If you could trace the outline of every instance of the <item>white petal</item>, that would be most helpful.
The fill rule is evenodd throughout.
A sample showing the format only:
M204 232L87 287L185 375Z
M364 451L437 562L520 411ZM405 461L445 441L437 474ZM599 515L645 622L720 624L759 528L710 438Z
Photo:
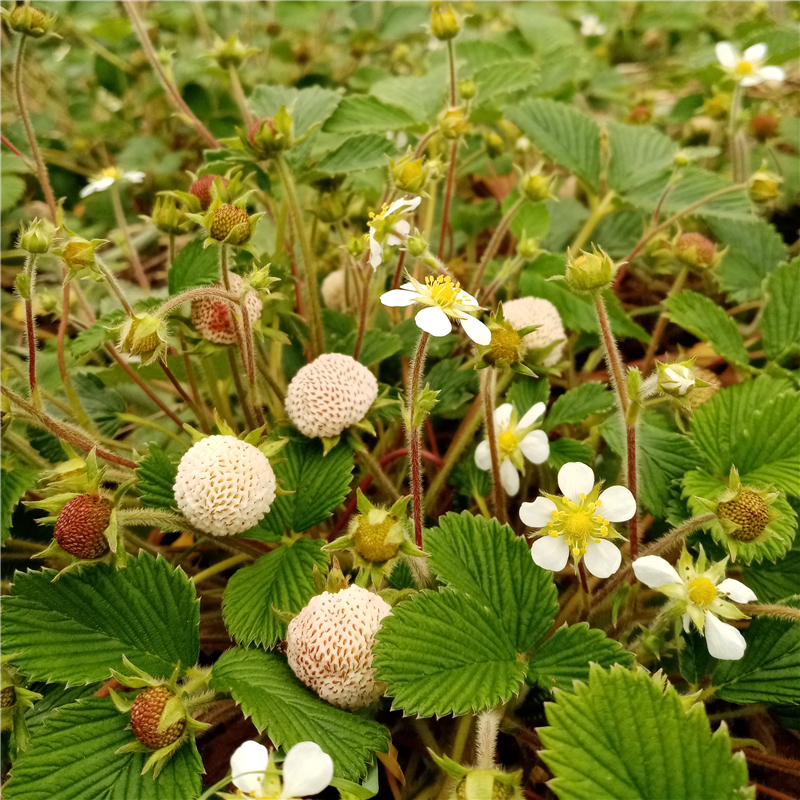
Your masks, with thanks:
M479 305L475 297L474 297L464 290L461 290L458 294L456 298L457 303L464 305L476 307Z
M555 503L548 498L540 496L532 502L526 502L521 504L519 514L520 518L526 526L533 528L543 528L548 522L553 521L552 512L557 511Z
M544 463L548 459L550 452L549 442L546 433L540 430L536 430L526 435L519 444L523 454L531 463L536 464Z
M678 584L682 582L679 574L671 564L660 556L650 555L635 559L632 564L633 571L639 581L652 588L657 588L670 584Z
M269 752L267 748L254 741L245 741L233 754L230 761L233 784L245 794L252 792L258 793L254 796L260 796L260 790L269 761Z
M738 61L738 54L733 45L729 42L718 42L715 49L717 58L722 66L730 68L735 67Z
M383 258L383 249L381 245L374 236L374 230L370 229L369 237L370 257L370 264L375 271L382 262Z
M389 234L386 239L386 244L389 246L396 246L402 244L402 240L396 236Z
M751 589L741 582L734 579L729 578L722 581L717 587L718 590L729 597L733 601L739 603L749 603L757 601L757 597Z
M546 409L546 404L542 402L538 402L531 407L523 416L519 423L519 427L524 428L528 427L541 417L542 417Z
M563 495L574 502L580 502L581 494L589 495L594 486L594 473L590 467L580 462L569 462L560 469L558 475L558 485Z
M741 633L731 625L722 622L709 611L705 611L705 636L709 653L712 657L723 660L740 660L744 654L746 646L745 640Z
M299 798L320 793L329 785L333 777L334 766L331 757L326 753L314 742L300 742L290 749L283 763L283 787L280 798Z
M381 295L381 301L383 305L390 307L406 307L415 303L419 296L416 292L402 289L393 289Z
M413 283L409 282L406 283L402 284L401 284L400 288L404 290L411 291L417 293L417 288Z
M482 345L489 345L491 341L491 332L487 326L479 320L471 316L467 316L460 321L463 328L469 338L477 344Z
M764 79L760 73L755 73L751 75L742 78L740 82L742 87L749 87L753 86L758 85L763 82Z
M123 173L122 178L129 182L136 183L141 183L145 177L146 173L139 171L132 171Z
M80 195L81 197L85 197L92 193L106 190L115 182L115 178L108 176L91 182L81 190Z
M435 306L433 307L427 307L418 312L415 318L417 326L424 331L436 337L442 337L447 335L451 332L452 328L450 320L441 308Z
M510 425L510 421L513 410L513 407L511 403L504 403L497 407L495 410L493 418L498 434L508 429Z
M484 440L477 446L474 457L476 466L481 470L488 471L491 467L491 458L490 445L488 440Z
M764 80L769 81L780 82L784 81L785 77L784 70L776 66L764 66L758 71L758 75Z
M531 548L531 555L534 562L541 568L557 572L563 569L566 565L570 551L569 547L562 537L554 537L549 535L545 535L537 539L533 544Z
M599 497L600 505L598 511L600 515L611 522L623 522L632 518L636 512L636 502L631 492L626 487L620 486L613 486L601 493Z
M684 613L682 616L683 629L685 633L690 633L690 628L691 618L688 613Z
M410 225L408 221L404 220L400 220L394 225L393 229L394 233L398 236L403 238L407 237L410 232ZM396 240L392 244L399 244L400 240L395 237L390 237Z
M505 459L500 466L500 477L503 488L509 496L515 496L519 490L520 483L519 474L517 470L509 459Z
M746 49L743 54L743 60L750 62L755 62L763 60L767 54L767 47L765 43L758 43Z
M621 563L621 551L611 541L605 540L595 542L590 539L587 543L587 547L584 559L587 570L597 578L607 578L618 570Z

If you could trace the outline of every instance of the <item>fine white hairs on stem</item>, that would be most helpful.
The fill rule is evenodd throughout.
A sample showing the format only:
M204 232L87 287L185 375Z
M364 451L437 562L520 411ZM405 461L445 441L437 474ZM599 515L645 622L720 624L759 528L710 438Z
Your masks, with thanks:
M479 714L477 719L475 743L476 751L476 769L493 769L496 765L496 746L503 709L499 707L483 711Z

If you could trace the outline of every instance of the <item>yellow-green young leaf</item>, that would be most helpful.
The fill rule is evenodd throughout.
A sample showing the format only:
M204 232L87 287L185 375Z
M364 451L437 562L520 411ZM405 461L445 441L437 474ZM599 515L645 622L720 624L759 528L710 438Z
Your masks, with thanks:
M11 534L11 524L13 512L25 493L36 485L39 473L35 470L19 467L10 470L0 469L0 544L4 544Z
M574 681L586 682L589 678L590 664L596 664L605 669L616 664L629 667L633 662L633 655L616 641L609 638L599 629L590 629L588 623L579 623L571 626L563 625L534 652L529 662L527 679L530 684L538 683L542 688L574 691Z
M205 770L193 739L183 744L167 762L156 780L151 773L141 775L148 753L115 753L119 748L137 741L129 729L130 716L119 712L108 698L90 697L63 707L47 719L46 724L34 727L29 746L14 764L9 782L4 786L3 797L7 800L41 800L48 798L63 800L98 800L102 798L125 800L171 800L197 797L202 790L201 775Z
M800 257L790 263L779 266L770 277L766 289L767 299L761 323L765 353L769 359L778 360L791 353L800 350Z
M182 570L172 568L166 560L143 553L129 559L127 568L119 570L104 564L64 575L54 582L56 571L46 570L17 573L12 595L4 599L3 624L3 645L6 653L15 653L13 663L30 679L70 684L84 684L109 678L111 669L123 670L123 655L141 669L158 676L169 676L179 662L184 669L195 664L199 655L199 603L194 588Z
M440 580L460 593L469 595L481 604L491 609L509 637L517 653L530 651L549 629L557 611L557 594L552 574L534 564L524 540L516 536L509 527L466 512L459 514L449 513L439 519L439 526L424 532L424 550L430 554L430 567Z
M375 97L354 95L344 98L324 125L325 132L347 134L383 133L413 126L416 122L407 112L396 106L382 102Z
M387 695L393 698L393 708L424 717L477 712L508 700L518 692L527 670L526 665L517 659L517 651L501 620L485 603L473 596L447 589L441 592L425 591L394 607L393 614L383 619L383 628L377 633L373 661L378 680L388 682Z
M325 155L316 167L319 171L331 174L343 174L378 167L385 167L387 163L386 155L393 155L396 151L395 145L382 134L365 134L351 137L344 141L336 148Z
M718 354L736 366L749 366L749 357L736 324L719 305L709 298L690 290L686 290L669 296L666 302L667 316L673 322L711 345Z
M610 153L608 172L608 185L621 195L653 179L660 179L666 185L674 157L675 143L655 128L648 126L633 126L612 120L607 123L607 130ZM599 242L606 241L598 237Z
M335 775L351 780L357 780L366 773L366 764L376 752L387 752L390 734L385 727L361 715L352 714L329 705L298 680L282 656L260 650L233 648L224 653L214 667L211 687L218 691L229 692L259 730L265 731L275 746L287 749L302 741L314 741L334 760Z
M138 481L137 486L143 506L167 510L173 510L176 506L174 494L174 485L177 473L177 468L161 449L151 443L149 454L139 462L136 471Z
M736 800L755 797L755 792L749 790L746 762L743 753L732 754L730 738L724 723L712 734L702 703L686 710L675 688L644 671L632 672L622 667L607 670L592 666L588 683L576 685L574 693L560 692L546 710L549 726L538 730L545 748L540 754L556 778L549 784L560 800L597 800L601 798L623 798L629 800Z
M244 645L256 644L268 647L273 646L277 640L285 637L286 625L280 622L272 612L273 605L279 611L299 612L316 592L312 574L315 565L323 575L327 573L328 557L321 549L324 542L319 540L298 539L292 544L279 547L258 559L254 564L237 571L228 582L223 599L223 614L226 626L238 643Z
M753 620L744 634L747 644L743 658L737 661L719 661L712 680L714 686L719 687L716 694L719 698L740 704L759 703L784 704L800 704L800 623L779 619L761 617ZM787 606L800 609L800 595L796 595L784 601Z
M549 158L573 172L593 190L597 189L600 172L600 130L594 121L575 107L548 99L533 99L504 109L505 116L520 128L526 136L540 148Z
M586 383L566 392L557 399L551 408L542 426L547 432L560 425L570 423L582 423L588 416L608 412L614 407L614 396L605 384L595 383Z
M203 248L203 238L198 238L190 242L178 252L168 274L168 287L170 296L174 296L193 289L212 284L219 281L220 277L217 248Z

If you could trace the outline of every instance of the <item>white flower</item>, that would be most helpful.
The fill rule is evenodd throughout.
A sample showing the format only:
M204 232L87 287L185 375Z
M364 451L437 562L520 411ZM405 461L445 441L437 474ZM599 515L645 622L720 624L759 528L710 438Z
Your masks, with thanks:
M767 53L767 46L763 43L756 44L750 47L742 54L729 42L717 42L716 47L716 53L718 60L724 69L735 80L739 81L742 86L747 87L757 85L764 81L783 81L785 76L784 71L776 66L763 66Z
M141 183L145 176L144 172L136 171L124 172L114 167L110 167L105 169L93 180L84 187L80 193L80 197L84 198L93 193L104 191L117 181L126 181L132 183Z
M696 385L696 380L690 367L679 364L673 364L659 372L658 380L659 388L668 393L683 396Z
M742 583L734 579L723 579L728 558L709 567L702 548L696 564L685 549L675 568L660 556L645 556L634 561L632 566L637 579L671 598L675 612L681 615L684 629L688 634L691 621L705 638L710 655L715 658L725 660L738 660L744 655L746 644L744 637L735 627L720 621L720 617L727 619L743 619L748 618L727 598L740 603L752 602L757 599L754 593Z
M494 413L494 421L500 457L500 479L505 492L512 496L516 495L520 486L519 472L524 473L524 458L534 464L541 464L547 460L550 450L547 436L542 430L533 430L534 423L543 415L546 407L544 403L540 402L533 405L517 423L517 412L509 402L498 407ZM475 462L479 469L491 470L491 459L490 444L488 440L483 440L475 451Z
M279 773L270 762L270 752L266 747L254 741L245 741L234 753L231 758L232 781L241 794L255 798L277 798L285 800L319 794L329 785L333 777L334 766L331 758L315 742L301 742L292 747L287 753L282 766L282 788Z
M401 288L388 291L381 296L381 302L388 307L406 307L416 303L425 306L415 317L415 322L420 329L434 336L440 337L448 335L452 329L450 318L458 320L469 338L479 345L489 345L491 341L491 332L485 324L470 314L479 310L478 302L473 296L460 288L460 283L454 281L448 276L426 277L424 286L409 275L409 283L403 284Z
M412 211L418 207L422 198L418 196L410 198L400 198L387 207L385 204L380 214L370 213L369 232L370 264L375 271L383 261L383 245L395 246L401 244L404 238L408 236L411 227L408 221L400 218L402 214Z
M586 37L595 36L601 36L606 33L607 27L602 23L601 23L598 16L594 14L585 14L580 16L581 28L581 34Z
M541 529L542 536L532 544L531 553L534 563L545 569L556 571L564 569L571 551L576 563L584 556L587 570L599 578L605 578L617 571L621 562L621 552L609 539L622 538L609 523L628 521L636 512L636 502L629 490L621 486L614 486L600 493L600 484L595 485L594 473L590 467L580 462L570 462L561 467L557 480L564 497L545 494L534 501L521 504L520 517L527 526Z

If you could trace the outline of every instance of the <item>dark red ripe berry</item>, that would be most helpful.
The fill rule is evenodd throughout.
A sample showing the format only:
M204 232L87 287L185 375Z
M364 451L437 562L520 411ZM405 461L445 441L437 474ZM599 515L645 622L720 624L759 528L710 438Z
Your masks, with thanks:
M216 178L219 177L223 186L228 186L229 181L223 177L212 174L208 174L203 176L193 183L188 192L197 197L200 202L202 210L206 211L212 201L211 188Z
M167 702L175 696L165 685L146 689L137 696L133 702L131 709L131 727L137 739L155 750L171 745L182 735L185 725L185 719L174 723L162 732L158 732L158 725Z
M74 498L65 505L58 517L55 527L54 536L62 550L81 559L96 559L108 552L109 546L104 533L109 524L113 507L110 501L98 495L86 494Z

